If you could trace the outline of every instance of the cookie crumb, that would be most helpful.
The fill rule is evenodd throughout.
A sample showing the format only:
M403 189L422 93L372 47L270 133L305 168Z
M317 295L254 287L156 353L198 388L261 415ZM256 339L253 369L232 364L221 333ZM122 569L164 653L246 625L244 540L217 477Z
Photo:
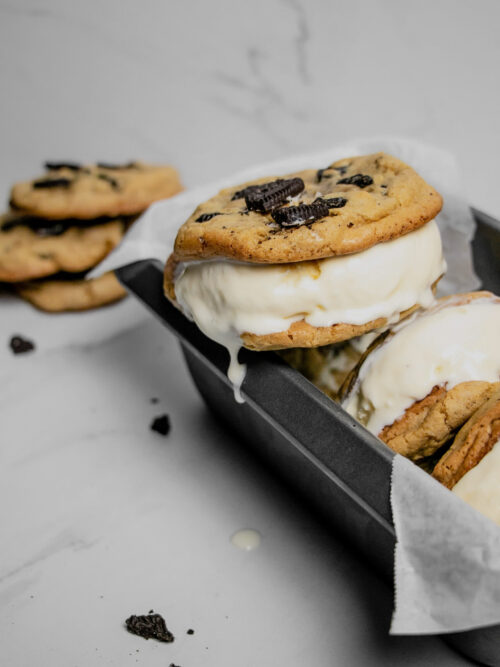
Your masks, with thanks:
M169 433L170 429L170 420L168 414L164 414L155 418L151 424L150 429L160 434L161 435L165 436Z
M188 629L186 634L190 635L194 635L194 630L190 628L191 629Z
M127 631L147 639L153 638L159 641L169 643L173 642L175 638L173 634L169 631L163 618L160 614L149 614L140 616L133 615L126 619L125 624Z
M31 340L26 339L19 335L15 335L11 337L9 344L11 349L14 354L20 354L25 353L31 351L35 349L35 345Z

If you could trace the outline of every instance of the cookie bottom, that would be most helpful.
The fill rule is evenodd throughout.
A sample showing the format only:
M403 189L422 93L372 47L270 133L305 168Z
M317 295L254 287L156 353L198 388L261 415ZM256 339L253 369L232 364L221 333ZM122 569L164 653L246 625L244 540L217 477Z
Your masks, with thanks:
M392 424L384 427L377 436L394 451L413 460L418 460L432 455L444 444L453 437L454 433L470 418L472 414L500 388L500 383L493 383L478 381L462 382L448 390L442 386L437 386L423 399L416 402L408 408L403 415Z
M67 280L63 281L47 280L39 282L25 283L16 286L16 291L19 296L41 310L49 312L83 311L109 304L126 296L126 291L119 282L113 272L108 272L99 277L87 280Z
M461 429L455 438L451 446L438 462L432 473L433 477L448 488L452 488L491 451L500 438L500 382L498 388L493 394L473 415Z

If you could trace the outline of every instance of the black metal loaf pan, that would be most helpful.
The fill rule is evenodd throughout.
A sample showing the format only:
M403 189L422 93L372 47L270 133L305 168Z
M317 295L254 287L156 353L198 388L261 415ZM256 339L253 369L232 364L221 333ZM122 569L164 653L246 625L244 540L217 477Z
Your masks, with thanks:
M144 260L118 269L116 273L120 281L133 293L179 338L189 370L198 389L208 406L227 423L283 477L364 553L388 581L392 581L395 536L390 507L390 480L393 452L273 352L259 353L242 350L239 359L248 365L242 389L246 403L236 403L227 375L228 356L226 350L208 338L167 301L163 294L163 264L155 260ZM500 294L500 223L481 212L473 211L477 226L473 247L475 269L485 288ZM447 636L447 640L464 653L487 665L500 666L500 625Z

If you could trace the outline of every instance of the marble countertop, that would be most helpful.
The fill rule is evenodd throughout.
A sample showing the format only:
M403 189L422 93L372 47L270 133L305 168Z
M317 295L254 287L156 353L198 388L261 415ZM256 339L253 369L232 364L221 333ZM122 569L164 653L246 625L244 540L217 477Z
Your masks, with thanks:
M125 665L231 667L410 665L468 665L436 637L389 637L392 593L336 534L325 526L248 453L243 445L209 414L192 384L174 338L133 299L92 313L49 316L5 295L0 297L0 520L3 540L0 562L0 640L2 663L11 667ZM500 217L500 191L495 183L500 145L500 90L494 80L500 56L497 28L500 11L498 3L485 0L479 5L441 0L421 3L412 10L395 0L345 3L318 0L179 2L117 0L76 2L0 1L0 49L3 59L0 184L6 196L11 182L34 175L44 159L169 161L179 167L188 186L207 182L245 166L361 136L404 135L443 146L457 155L470 203ZM143 640L124 631L125 618L154 609L163 615L176 638L172 645ZM230 537L245 527L260 531L261 546L248 552L233 545ZM35 351L14 356L7 343L13 334L22 334L37 343ZM172 429L165 438L149 429L153 418L168 412Z

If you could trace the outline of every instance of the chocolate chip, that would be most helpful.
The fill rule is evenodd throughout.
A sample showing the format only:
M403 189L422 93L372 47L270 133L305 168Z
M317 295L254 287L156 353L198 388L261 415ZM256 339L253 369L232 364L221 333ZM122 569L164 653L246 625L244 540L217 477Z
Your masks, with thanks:
M220 212L215 212L211 213L205 213L199 216L195 221L195 222L200 223L206 222L217 216L222 215Z
M354 223L352 222L348 222L347 226L348 228L352 228L354 225Z
M347 202L347 199L340 197L336 197L334 198L320 198L316 199L314 203L318 202L322 202L326 204L329 209L341 208L345 206Z
M31 341L22 337L19 335L15 335L11 337L9 344L11 349L14 354L20 354L25 353L31 351L35 349L35 344Z
M109 183L113 189L119 189L119 183L113 178L107 174L102 173L98 173L97 176L100 179L105 181Z
M345 175L347 172L350 165L349 163L349 165L345 165L341 166L333 167L332 168L340 173L340 175Z
M150 429L164 436L168 434L170 430L170 422L169 417L166 413L155 418L151 424Z
M152 638L162 642L170 643L174 641L174 635L169 631L163 618L160 614L149 614L140 616L132 615L125 621L126 629L131 633L142 637L146 639Z
M73 171L78 171L82 169L82 165L77 163L67 162L52 162L48 161L44 163L44 167L48 170L54 170L67 169Z
M238 199L244 197L247 209L265 213L269 212L284 202L289 197L297 195L304 190L304 181L300 178L293 178L291 179L280 179L259 185L250 186L234 193L232 200Z
M113 170L128 169L136 167L137 163L132 161L128 163L123 164L119 164L100 162L97 163L97 167L104 169Z
M305 224L309 224L320 218L327 217L329 213L328 205L321 200L317 200L309 205L304 204L291 207L283 207L272 212L273 219L282 227L296 227Z
M367 175L359 174L354 175L337 181L337 184L348 184L357 186L361 188L364 188L372 184L373 184L373 180L371 176Z
M325 178L331 178L332 176L332 174L324 175L324 172L330 169L330 167L326 167L328 168L320 169L318 170L316 174L317 182L320 184L324 177Z
M66 188L70 186L73 181L67 178L62 177L60 178L46 179L35 181L32 183L34 189L53 188L61 187Z

